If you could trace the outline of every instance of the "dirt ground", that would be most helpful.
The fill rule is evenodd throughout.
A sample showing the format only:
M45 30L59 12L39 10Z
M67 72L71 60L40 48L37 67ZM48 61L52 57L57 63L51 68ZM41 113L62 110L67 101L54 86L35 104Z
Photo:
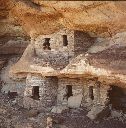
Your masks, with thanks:
M54 125L53 128L126 128L126 119L119 118L115 118L109 117L102 119L98 121L91 121L87 116L86 118L87 111L82 109L77 109L79 110L74 109L70 109L69 112L67 111L62 114L57 114L53 115L49 113L45 112L41 113L37 111L33 110L29 110L25 109L22 107L18 106L14 99L12 100L5 94L0 93L0 128L46 128L46 119L51 116L54 121Z

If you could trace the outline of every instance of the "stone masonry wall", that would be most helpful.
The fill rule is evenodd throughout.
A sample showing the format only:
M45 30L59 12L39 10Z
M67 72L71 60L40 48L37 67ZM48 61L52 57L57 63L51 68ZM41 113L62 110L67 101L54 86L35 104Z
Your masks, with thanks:
M57 70L58 69L63 69L64 68L68 65L69 61L69 57L68 52L53 51L46 51L44 52L45 51L41 52L41 57L40 54L38 58L38 56L35 57L33 61L34 61L34 63L43 67L48 67L46 66L52 67Z
M75 54L76 56L83 53L87 51L90 46L94 44L95 38L91 37L90 36L90 35L84 32L78 31L74 31L74 45L75 49L74 47Z
M86 108L90 109L90 107L91 107L93 102L89 96L89 85L87 84L90 84L86 81L84 81L83 86L83 93L82 106Z
M98 105L103 106L105 106L108 102L108 91L110 88L109 86L105 85L104 84L97 81L93 81L89 80L90 81L86 81L85 80L84 85L85 83L83 92L84 98L83 96L82 106L86 107L90 110L93 106L100 106ZM93 93L94 99L92 100L89 96L89 87L92 86L93 86Z
M105 106L108 101L108 94L109 86L103 85L102 87L101 83L94 81L87 80L89 81L87 81L81 78L80 79L64 78L49 77L43 77L29 74L27 77L26 84L26 88L24 94L24 106L27 108L37 108L41 109L42 108L46 108L51 107L55 105L63 105L67 106L71 105L71 101L74 99L77 99L72 103L73 107L75 102L76 105L78 102L77 100L79 100L80 106L85 107L89 110L91 110L93 106ZM40 96L39 100L35 100L31 98L32 94L32 90L33 86L39 86L39 96ZM72 96L67 99L66 94L67 96L67 90L66 86L71 84L72 88L72 92L73 96ZM93 88L93 93L94 99L91 99L89 89L90 86L94 87ZM70 98L74 98L72 99L70 101Z
M40 55L43 50L43 44L45 40L45 38L50 38L50 46L52 51L69 51L70 56L73 56L74 54L74 31L66 29L63 29L53 34L49 35L42 35L37 38L35 42L35 47L37 56L38 55ZM63 37L61 36L66 35L67 35L68 44L69 45L64 47L63 44Z
M93 90L94 99L92 101L92 107L91 105L90 110L87 115L90 119L94 119L103 118L104 116L108 116L110 114L110 110L108 105L109 101L108 92L110 88L110 86L106 85L103 83L101 83L97 81L94 85Z
M35 75L28 74L26 82L26 88L24 94L24 107L29 108L36 108L40 109L53 106L53 104L54 106L56 101L57 95L57 84L58 82L56 77L43 77ZM39 100L35 100L31 98L32 94L32 90L33 86L39 86L39 96L40 96Z
M43 86L40 91L40 102L41 100L40 104L42 104L40 106L46 107L50 107L55 105L56 104L57 96L58 83L58 79L55 77L46 77L45 80L45 84L43 84Z
M60 78L58 82L58 94L57 105L68 105L68 101L65 97L67 92L66 87L68 85L72 85L72 92L74 97L75 95L75 97L81 94L83 95L82 101L81 102L81 106L86 107L89 111L93 106L102 105L100 106L105 106L108 101L108 92L109 86L103 86L102 87L101 82L99 86L99 82L94 81L90 80L85 80L81 78L82 79L76 79L64 78ZM93 93L94 99L91 99L89 92L89 87L92 86L93 88Z
M63 106L64 104L67 105L68 103L68 102L64 97L66 94L66 85L72 85L72 88L73 96L76 96L82 94L83 96L81 103L81 106L85 107L89 110L94 106L100 105L101 106L105 106L108 101L108 94L109 86L105 85L101 85L101 83L95 81L89 80L79 79L75 79L61 78L63 79L59 79L58 86L59 86L58 89L58 95L57 104L60 105L62 104ZM90 99L92 98L89 96L90 91L89 93L89 87L92 86L93 88L93 93L94 99Z
M59 78L58 85L58 95L57 104L60 105L68 105L68 102L65 97L66 93L66 86L68 85L72 85L72 90L73 96L77 96L83 93L83 81L79 79L73 79L65 78L61 78L60 80Z

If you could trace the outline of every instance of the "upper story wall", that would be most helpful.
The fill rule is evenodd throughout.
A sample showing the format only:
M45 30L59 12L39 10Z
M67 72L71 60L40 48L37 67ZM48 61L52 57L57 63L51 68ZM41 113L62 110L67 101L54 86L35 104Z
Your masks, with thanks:
M78 55L87 51L88 51L88 48L92 46L94 44L95 40L96 39L92 37L87 33L80 31L74 31L74 49L75 55Z
M61 30L56 33L49 35L42 35L37 38L35 42L35 46L36 52L37 54L41 54L41 51L43 51L43 43L45 42L45 38L50 38L50 42L49 40L51 51L69 51L69 53L73 55L74 53L74 31L66 29L63 29ZM68 45L66 46L63 45L63 35L66 35L67 37Z
M93 45L95 41L95 38L91 37L90 36L90 35L84 32L80 31L76 31L65 29L63 29L61 30L56 33L49 35L42 35L37 38L35 42L35 46L36 54L38 55L42 54L43 48L43 43L45 43L45 38L50 38L49 42L50 44L51 51L64 51L69 53L69 56L73 57L74 55L76 56L82 53L85 53L91 45ZM64 46L64 40L65 40L63 36L64 34L66 37L67 42L67 46Z

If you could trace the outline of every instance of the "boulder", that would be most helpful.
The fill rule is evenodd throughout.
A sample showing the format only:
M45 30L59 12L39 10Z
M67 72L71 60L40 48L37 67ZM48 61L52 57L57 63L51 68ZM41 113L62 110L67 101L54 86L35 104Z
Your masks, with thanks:
M53 113L59 113L57 114L64 112L62 111L68 110L68 107L64 106L54 106L52 110L50 111Z
M69 97L68 100L68 107L73 108L79 108L80 107L83 95L81 94L78 95Z
M95 106L91 109L92 110L88 112L87 117L88 117L92 120L95 120L100 119L109 115L110 114L110 110L108 106Z
M123 115L120 111L112 110L111 112L111 116L117 118L117 117L121 117Z

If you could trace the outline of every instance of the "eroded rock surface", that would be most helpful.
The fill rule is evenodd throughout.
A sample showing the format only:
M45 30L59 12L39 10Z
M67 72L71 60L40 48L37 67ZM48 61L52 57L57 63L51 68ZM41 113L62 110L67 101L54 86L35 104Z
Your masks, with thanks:
M38 3L40 3L42 7L42 12L45 8L42 6L47 6L49 9L49 14L47 11L48 16L49 15L52 14L56 16L57 18L55 25L57 24L57 26L59 22L62 25L67 27L71 29L81 30L90 32L94 32L98 34L104 33L110 36L111 33L115 33L117 30L123 26L123 30L124 29L125 19L125 11L120 9L126 4L124 2L120 3L121 7L117 5L119 4L115 2L76 2L55 2L47 2L41 1ZM56 10L54 11L50 11L52 9ZM53 19L52 22L54 22ZM74 17L73 15L74 12ZM47 8L46 10L48 10ZM57 13L58 11L58 15ZM58 21L58 23L56 22ZM50 26L52 26L51 24ZM56 27L55 28L56 30Z
M24 105L29 106L28 109L32 107L51 106L56 102L57 92L59 97L60 102L68 107L57 109L55 106L53 111L56 113L62 113L63 110L69 108L76 108L81 107L85 104L87 108L92 110L88 114L92 119L97 118L104 110L104 108L108 103L111 98L108 94L110 90L110 85L123 87L124 93L126 86L126 64L125 60L126 56L125 52L126 46L126 35L125 31L126 27L125 23L126 19L126 10L125 8L126 2L104 1L57 1L25 0L2 0L0 3L0 50L1 57L0 62L1 75L2 91L7 93L10 98L12 96L10 91L14 90L13 94L16 92L24 96L24 104L21 101L20 105L24 107ZM30 119L23 120L28 122L22 126L22 122L16 119L17 123L15 125L14 119L17 117L12 117L12 115L4 115L10 111L14 114L13 107L9 110L3 107L0 111L4 116L0 117L2 121L1 126L10 125L17 127L36 127L36 124L31 122L36 122L38 127L45 127L42 119L45 115L42 113L38 115L37 111L28 111L29 115L29 119L32 116L37 116ZM73 128L80 127L107 127L106 123L97 125L84 116L88 113L80 110L68 109L70 114L64 112L65 123L61 126ZM12 80L17 80L21 81L21 79L28 77L29 74L38 77L38 73L40 77L39 81L32 78L22 85L27 85L24 92L22 87L19 89L23 82L17 82ZM61 37L65 34L59 31L65 28L71 32L64 31L66 35L69 34L67 42L69 46L63 46ZM51 38L51 43L50 50L44 51L43 46L43 42L45 38ZM5 66L6 62L10 59L10 53L14 58L13 54L19 55L20 59L17 63L9 63ZM38 101L34 102L37 99L33 99L33 85L40 87ZM93 79L96 83L92 83L84 82L85 79ZM68 94L66 87L70 83L71 94ZM17 100L12 100L12 106L18 102ZM97 104L100 104L100 109L98 108ZM18 88L13 86L18 84ZM67 80L63 78L67 76ZM98 81L100 84L97 86ZM18 118L22 118L22 114L21 116ZM123 128L123 123L121 123L121 124ZM55 78L53 82L51 81ZM92 88L88 87L92 86Z
M53 33L62 28L63 26L72 29L76 30L80 30L89 32L93 35L108 36L112 36L112 35L121 31L125 31L125 26L126 14L125 5L126 5L125 1L94 1L50 1L32 0L28 1L24 0L18 0L20 1L12 0L14 1L7 0L6 2L1 0L1 4L3 8L1 8L1 18L7 17L9 15L11 18L11 22L16 20L12 20L13 18L17 20L15 21L22 25L29 35L34 36L38 35L45 34ZM10 11L10 14L7 13Z

